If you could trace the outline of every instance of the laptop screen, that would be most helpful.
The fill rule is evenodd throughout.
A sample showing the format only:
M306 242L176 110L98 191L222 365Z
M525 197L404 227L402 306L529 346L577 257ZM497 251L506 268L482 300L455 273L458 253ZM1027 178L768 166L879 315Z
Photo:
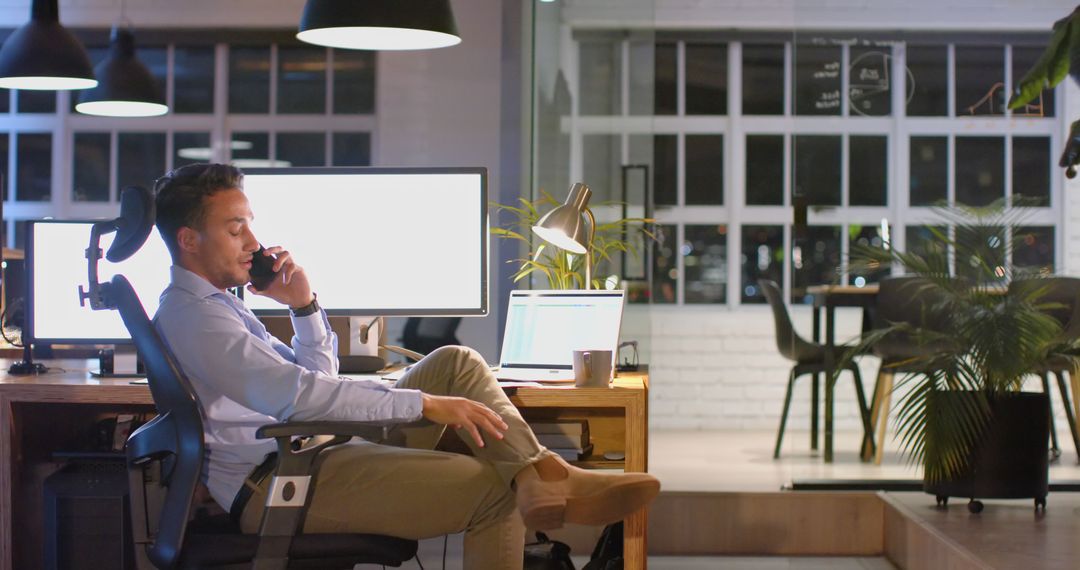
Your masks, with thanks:
M618 342L624 299L624 291L531 291L511 291L500 363L501 367L538 368L572 368L572 351L585 349L611 350L614 358Z

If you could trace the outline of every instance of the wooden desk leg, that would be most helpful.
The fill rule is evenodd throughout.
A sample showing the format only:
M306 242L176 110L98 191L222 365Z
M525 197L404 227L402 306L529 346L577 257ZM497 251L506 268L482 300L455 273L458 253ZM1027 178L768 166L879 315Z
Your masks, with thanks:
M825 408L824 461L830 464L833 460L833 406L835 375L833 371L836 364L833 353L835 344L834 317L835 308L827 304L825 308L826 315L825 334L826 349L825 362Z
M648 425L647 404L643 396L625 407L625 424L626 440L624 469L628 472L646 472L648 455L647 442ZM647 566L647 507L634 513L624 520L624 567L630 570L645 570Z
M14 420L11 400L0 396L0 570L11 570L13 565L12 520L13 497L12 492L13 487L14 445Z
M819 446L819 413L820 391L820 382L818 373L811 374L812 383L811 393L811 427L810 431L811 443L810 448L814 451L818 450ZM816 343L820 343L820 329L821 325L820 320L820 307L814 306L812 314L813 319L812 332L812 340Z

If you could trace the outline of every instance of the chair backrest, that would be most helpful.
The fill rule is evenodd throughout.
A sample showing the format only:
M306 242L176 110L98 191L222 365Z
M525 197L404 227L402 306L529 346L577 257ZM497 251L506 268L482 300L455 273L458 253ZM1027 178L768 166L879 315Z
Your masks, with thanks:
M118 310L136 346L139 357L145 365L150 388L158 413L157 417L140 427L129 437L126 450L129 478L135 484L132 489L132 516L136 538L145 537L147 557L159 568L174 567L179 559L194 494L201 473L204 455L202 410L194 390L143 309L137 295L125 277L117 274L109 283L103 284L103 296L109 306ZM145 473L151 462L159 462L162 470L161 480L165 487L164 493L140 491L147 483Z
M1037 304L1059 305L1044 307L1044 312L1055 318L1066 332L1066 336L1080 336L1080 316L1074 316L1080 306L1080 278L1059 276L1051 277L1036 277L1012 280L1009 285L1008 294L1022 296L1039 294L1032 299Z
M883 328L900 324L926 331L943 332L947 330L948 314L942 306L946 293L931 280L923 276L904 275L885 277L880 281L875 310L875 328ZM872 352L885 359L909 359L927 356L934 353L936 347L921 341L909 333L897 331L889 334L875 343ZM911 363L915 366L921 363Z
M776 340L778 351L786 358L797 361L808 352L807 348L812 345L799 336L795 330L778 285L775 281L760 279L758 283L771 309L775 326Z
M462 319L461 317L409 317L406 322L402 336L402 345L406 348L423 354L427 354L443 346L461 344L456 335L456 331Z

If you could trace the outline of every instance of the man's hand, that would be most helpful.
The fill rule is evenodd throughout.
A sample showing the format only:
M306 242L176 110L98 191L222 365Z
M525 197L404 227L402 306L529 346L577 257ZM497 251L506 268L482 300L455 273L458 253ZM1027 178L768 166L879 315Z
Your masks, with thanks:
M296 309L308 305L314 298L306 274L301 266L297 265L289 252L278 246L265 249L264 254L277 256L272 270L278 274L266 289L258 290L249 284L247 290L252 293L268 297L286 305L291 309ZM255 255L259 255L256 251Z
M436 423L451 426L456 429L465 428L479 447L485 447L480 431L483 430L501 441L504 431L509 427L498 414L483 404L459 397L437 396L422 393L422 400L423 406L422 415L427 419Z

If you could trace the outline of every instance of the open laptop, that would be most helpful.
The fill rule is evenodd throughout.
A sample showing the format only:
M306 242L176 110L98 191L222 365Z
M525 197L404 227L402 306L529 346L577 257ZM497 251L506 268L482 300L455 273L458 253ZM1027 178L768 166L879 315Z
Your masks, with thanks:
M499 380L516 381L572 382L574 378L572 367L572 351L584 349L611 350L614 367L625 298L624 290L524 290L511 292L499 365L492 370Z

